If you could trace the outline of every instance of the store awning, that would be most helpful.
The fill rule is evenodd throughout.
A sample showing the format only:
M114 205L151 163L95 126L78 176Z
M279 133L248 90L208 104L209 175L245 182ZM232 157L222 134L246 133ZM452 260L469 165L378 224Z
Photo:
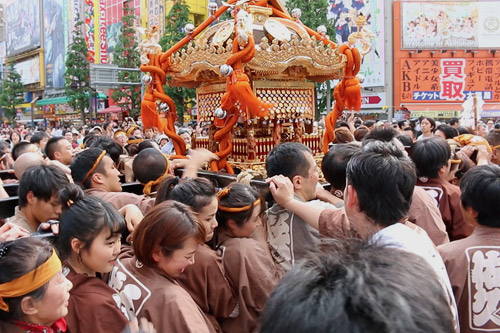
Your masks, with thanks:
M480 116L484 118L493 117L500 117L500 104L485 104L483 107L483 111L482 111Z
M360 114L366 115L373 114L383 114L387 113L387 109L361 109ZM344 112L348 112L350 111L346 111Z
M121 107L114 105L109 107L98 111L99 114L117 113L123 112L122 111Z
M104 94L102 93L98 93L98 99L105 99L109 98ZM84 93L87 95L88 97L88 93ZM94 96L95 95L91 96L94 97Z
M411 112L411 117L414 118L414 117L427 116L435 118L447 118L460 117L462 110L463 112L462 104L437 104L404 104ZM485 103L483 106L483 110L480 115L480 116L484 118L491 117L500 117L500 104Z
M66 96L61 96L63 97L48 98L40 100L39 99L36 103L37 106L51 105L58 104L63 104L68 102L68 97ZM101 93L98 94L98 99L106 99L107 97L105 94ZM88 93L86 93L85 94L88 98Z
M63 96L65 97L60 97L50 98L39 100L36 102L36 106L40 106L58 104L62 104L67 103L67 97Z
M441 104L435 103L437 104L403 104L411 113L412 118L423 116L435 118L448 118L459 117L461 113L462 109L461 104Z

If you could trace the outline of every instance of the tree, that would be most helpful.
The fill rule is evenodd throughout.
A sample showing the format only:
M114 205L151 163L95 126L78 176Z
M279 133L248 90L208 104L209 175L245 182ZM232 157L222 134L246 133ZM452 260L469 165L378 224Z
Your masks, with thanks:
M21 76L17 72L14 66L14 62L11 62L2 85L0 92L0 104L4 109L4 114L8 119L9 121L13 121L16 116L16 105L24 103L24 87L21 81Z
M313 30L316 30L318 26L323 25L327 28L327 33L331 40L335 42L335 35L336 37L334 22L328 19L327 16L329 5L328 0L310 0L306 1L302 0L288 0L286 3L287 8L290 13L295 8L300 8L302 12L301 22ZM332 88L329 80L323 83L315 83L316 103L316 118L318 118L321 110L326 110L328 113L326 102L326 98L327 94L332 94Z
M185 24L192 23L189 19L189 7L184 0L177 0L174 4L166 17L167 26L165 28L165 32L160 40L160 44L164 51L168 49L179 41L185 37L184 28ZM169 87L167 83L164 87L165 93L171 98L172 98L176 106L179 121L182 122L184 112L186 111L186 102L192 99L196 96L195 89L191 89L176 87Z
M83 22L77 18L77 22L73 31L72 32L72 42L69 46L66 61L66 68L64 76L65 82L65 92L68 99L68 103L72 108L81 112L81 121L83 125L85 122L85 107L89 105L89 95L91 91L89 84L89 62L87 58L88 54L88 50L82 31Z
M122 68L131 68L136 69L140 67L140 55L136 48L138 44L136 40L136 36L134 28L134 19L135 21L134 9L130 4L132 0L128 0L123 3L123 9L122 26L120 29L121 34L117 45L115 49L115 55L112 62ZM140 113L141 97L141 92L140 87L131 85L125 85L119 89L115 90L111 96L114 101L125 111L131 116L134 117ZM124 71L118 72L118 78L120 82L140 82L140 72Z

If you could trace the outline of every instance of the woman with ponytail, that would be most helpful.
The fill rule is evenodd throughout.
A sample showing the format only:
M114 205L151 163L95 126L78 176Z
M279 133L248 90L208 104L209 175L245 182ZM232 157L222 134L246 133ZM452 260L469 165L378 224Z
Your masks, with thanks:
M214 231L218 224L215 218L218 204L215 188L210 181L204 178L193 178L180 180L176 177L165 181L159 188L156 199L156 204L168 199L174 200L187 205L192 209L200 224L205 228L205 243L199 247L195 255L195 263L185 269L184 273L176 278L180 285L188 292L210 320L216 330L221 331L218 321L222 320L230 316L236 308L237 300L229 283L225 276L222 260L218 253L205 244L211 241L214 235Z
M58 248L64 263L63 271L68 279L73 283L69 305L69 311L66 318L69 332L122 332L128 322L125 316L117 305L115 298L119 299L118 295L100 278L100 274L110 272L121 248L121 235L126 230L123 216L110 204L94 196L85 196L82 190L74 184L70 184L59 193L63 209L60 219L60 228L58 238Z
M261 224L261 214L264 208L264 202L260 199L257 191L248 185L240 183L233 183L222 189L217 195L219 201L217 215L216 215L219 226L216 235L216 242L218 250L222 255L226 275L237 294L239 305L239 315L233 318L228 318L222 321L221 326L224 332L255 332L259 330L259 320L267 300L282 275L282 271L276 266L270 254L266 243L253 239L256 230Z

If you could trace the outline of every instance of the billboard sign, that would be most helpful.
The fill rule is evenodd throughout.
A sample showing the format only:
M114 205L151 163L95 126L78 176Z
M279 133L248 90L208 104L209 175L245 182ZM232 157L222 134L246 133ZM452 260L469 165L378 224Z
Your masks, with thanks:
M65 54L64 25L60 23L65 21L63 18L63 0L46 0L43 2L44 10L44 31L45 57L46 81L46 86L49 88L60 88L64 86Z
M20 74L23 85L38 83L40 82L40 59L38 55L37 56L26 59L15 64L16 71Z
M5 41L1 41L3 42L0 42L0 67L5 63L6 55L6 45Z
M11 1L6 3L5 11L6 29L6 44L7 56L10 57L28 51L35 49L40 47L41 32L40 27L40 5L39 1L27 0L21 0L13 1Z
M490 58L402 58L399 62L399 70L401 74L401 83L395 86L395 93L398 94L402 103L417 102L450 102L463 101L478 92L485 102L500 102L500 59Z
M379 87L385 85L384 41L384 0L378 0L367 1L359 0L346 1L336 0L330 0L330 8L327 15L328 18L335 20L336 38L337 43L340 44L347 42L354 43L363 57L361 69L359 73L364 75L365 79L363 83L363 87Z
M96 0L94 4L94 19L95 53L95 63L106 64L108 63L108 59L106 21L106 5L105 0Z
M147 6L148 6L147 11L147 27L150 28L154 26L158 27L161 36L164 31L164 16L165 18L164 9L164 5L165 1L155 0L149 0Z
M107 52L109 56L109 63L113 63L112 58L114 55L115 49L119 41L119 38L121 34L121 28L123 25L122 21L108 25L106 28L107 38Z
M85 0L84 5L84 17L85 35L85 39L88 49L87 58L91 63L95 63L95 52L96 54L95 40L94 27L95 29L94 20L94 0Z
M417 49L462 49L499 48L500 30L500 18L498 14L500 10L500 2L450 2L430 1L426 2L401 2L401 23L402 49L406 50Z

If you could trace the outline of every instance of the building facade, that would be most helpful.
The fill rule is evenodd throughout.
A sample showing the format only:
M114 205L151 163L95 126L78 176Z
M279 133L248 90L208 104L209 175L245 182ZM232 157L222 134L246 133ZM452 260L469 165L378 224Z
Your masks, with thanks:
M79 113L68 106L64 91L64 74L67 48L71 42L71 34L77 19L83 21L84 36L89 52L89 63L103 65L112 64L114 51L119 38L123 8L123 0L2 0L0 4L0 70L3 71L6 63L14 60L16 69L20 73L26 92L26 103L19 107L18 121L30 121L32 106L35 119L39 118L50 122L79 120ZM134 12L137 17L136 25L147 28L156 25L164 32L165 17L173 1L157 0L131 0L130 5L134 8ZM207 0L187 0L190 10L190 17L196 25L205 19L206 15ZM98 100L89 99L89 105L99 108L104 108L105 102L109 95L109 89L99 89Z

